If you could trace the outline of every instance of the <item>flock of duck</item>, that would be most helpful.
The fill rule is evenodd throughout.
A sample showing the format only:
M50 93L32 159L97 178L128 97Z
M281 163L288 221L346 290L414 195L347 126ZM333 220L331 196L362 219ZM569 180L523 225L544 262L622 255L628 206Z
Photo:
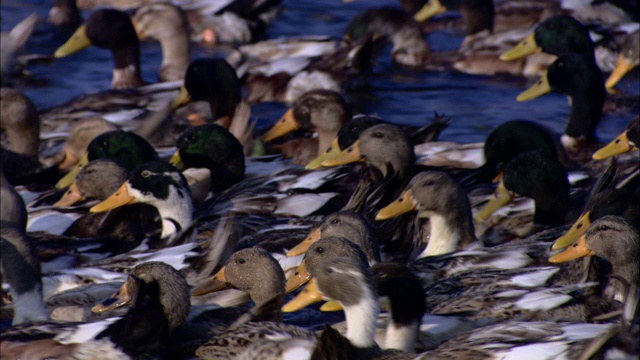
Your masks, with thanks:
M264 39L264 29L277 19L281 1L182 1L54 0L48 20L56 26L77 29L52 55L58 61L91 45L107 49L113 54L113 89L81 96L54 108L39 111L27 97L9 86L1 89L2 161L1 205L2 325L0 352L2 359L277 359L494 359L637 359L640 352L640 180L639 171L640 117L636 115L614 140L598 144L596 129L606 101L617 101L615 84L639 63L638 23L619 25L633 20L633 1L564 7L562 2L460 0L401 1L402 7L370 8L352 19L341 42L321 37ZM436 141L451 119L439 114L422 127L399 126L372 115L354 114L343 94L347 85L364 77L390 41L392 62L415 71L454 71L489 75L503 73L541 78L516 98L523 102L553 91L567 95L571 111L562 135L534 121L512 120L495 127L482 144L461 144ZM8 84L24 70L35 57L18 54L38 20L32 15L2 37L2 82ZM291 108L263 135L250 120L250 104L262 101L287 102ZM145 84L140 71L140 39L160 41L163 56L157 83ZM468 33L460 49L443 53L430 51L424 33L454 27ZM226 58L189 59L192 43L227 47ZM615 30L595 44L586 25ZM83 22L77 8L95 8ZM343 310L345 322L332 324L342 317L324 314ZM445 11L461 13L462 17L437 17Z

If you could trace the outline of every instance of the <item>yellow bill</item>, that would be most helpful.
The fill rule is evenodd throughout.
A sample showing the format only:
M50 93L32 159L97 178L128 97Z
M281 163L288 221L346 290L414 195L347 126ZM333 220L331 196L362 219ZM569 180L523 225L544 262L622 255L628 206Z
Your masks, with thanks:
M172 110L174 110L181 106L186 104L190 102L191 100L191 96L185 86L183 85L180 90L179 96L175 98L172 104Z
M303 260L296 270L296 271L292 277L288 279L285 288L285 293L289 293L295 290L301 286L307 283L312 277L310 273L306 270L305 260Z
M445 12L447 8L441 4L439 0L430 0L419 10L414 15L414 19L418 22L422 22L427 20L435 16Z
M86 198L80 191L78 187L76 182L74 181L69 188L57 202L52 205L55 207L61 207L70 206L78 202L85 200Z
M58 189L68 188L75 180L76 177L83 167L89 162L87 153L85 154L75 166L61 179L57 182L55 187Z
M401 197L391 203L379 211L374 220L383 220L391 218L396 217L405 213L416 210L417 206L412 197L410 190L406 190L401 196Z
M356 142L346 149L341 151L341 153L336 155L336 157L332 158L328 158L324 160L321 164L323 166L337 166L341 165L355 162L364 161L360 151L360 140L357 140Z
M550 92L551 92L551 87L549 83L547 73L545 73L536 83L526 90L518 95L516 99L518 102L522 102L531 100L541 96Z
M289 251L287 254L288 257L298 256L299 255L304 254L311 245L321 238L321 233L319 228L314 229L305 239Z
M319 291L317 287L317 281L313 278L308 285L293 299L283 306L282 311L286 313L296 311L306 307L312 304L323 300L323 297Z
M327 301L327 302L323 304L320 308L321 311L326 312L340 311L344 309L343 308L338 302L332 301Z
M100 203L94 206L90 210L90 212L102 212L110 210L136 202L135 198L129 194L128 190L129 182L127 181L121 185L121 186L116 192L106 199Z
M477 222L483 221L489 218L492 214L503 206L509 203L512 199L510 192L505 188L504 181L500 181L494 193L485 207L478 212L475 218Z
M590 211L587 211L581 216L565 234L556 240L552 246L552 250L556 250L565 248L573 244L580 236L584 235L591 224L590 215Z
M56 58L61 58L72 54L84 49L88 47L92 44L86 34L86 25L81 25L67 41L66 43L61 46L55 51L54 56Z
M263 141L267 142L272 140L283 136L300 128L301 126L299 122L295 118L293 113L293 109L289 109L279 121L275 123L271 129L263 136Z
M501 55L500 56L500 60L505 61L509 61L519 59L534 53L541 52L542 50L536 42L535 37L535 33L531 32L526 38L521 41L514 47Z
M179 149L178 151L177 149L176 151L171 158L169 162L179 170L182 171L186 170L186 166L182 160Z
M551 263L561 263L580 258L587 256L592 256L596 254L592 250L588 248L586 241L586 236L582 235L577 242L572 245L562 252L557 254L550 257L548 261Z
M615 68L606 81L605 86L608 90L612 88L630 71L634 68L632 61L626 58L622 55L619 55L617 61L616 67Z
M338 144L338 139L337 137L332 141L331 145L327 151L313 160L305 166L305 169L310 170L314 170L322 167L322 163L326 160L334 159L340 155L342 151Z
M628 139L628 130L626 130L608 144L597 151L593 154L592 158L595 160L602 160L612 156L614 156L628 152L633 150L636 146Z

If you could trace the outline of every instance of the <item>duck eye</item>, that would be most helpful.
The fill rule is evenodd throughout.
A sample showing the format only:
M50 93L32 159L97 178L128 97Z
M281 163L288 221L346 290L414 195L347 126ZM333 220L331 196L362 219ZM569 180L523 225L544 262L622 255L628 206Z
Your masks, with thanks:
M326 271L327 274L330 274L334 272L333 268L327 268Z
M606 225L601 225L600 228L600 230L605 231L609 229L610 228Z
M148 178L151 174L151 172L147 170L143 170L140 175L144 178Z
M322 247L318 247L317 249L316 247L316 252L318 253L322 253L324 252L324 248Z
M333 224L337 224L340 223L340 220L338 219L334 219L330 222Z
M239 264L245 264L246 260L244 258L240 258L238 261Z
M434 184L434 181L432 180L428 180L430 181L427 181L425 185L430 186Z
M384 135L380 132L375 132L371 135L375 138L382 138L383 136Z

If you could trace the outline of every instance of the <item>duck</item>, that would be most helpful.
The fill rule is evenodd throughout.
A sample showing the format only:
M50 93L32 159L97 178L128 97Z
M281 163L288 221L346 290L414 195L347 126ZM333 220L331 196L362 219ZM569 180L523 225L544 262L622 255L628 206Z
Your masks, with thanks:
M604 80L601 71L592 60L581 55L573 54L565 54L556 59L543 76L531 87L518 95L517 100L521 102L534 99L551 91L559 92L568 96L571 100L571 108L570 117L561 139L562 144L570 151L595 141L596 137L595 130L601 118L605 95Z
M550 257L548 262L559 263L581 258L585 256L596 256L601 257L611 263L612 269L611 278L619 280L612 282L617 291L623 295L622 300L626 299L630 288L637 286L640 281L639 265L636 255L639 249L640 238L637 228L622 216L608 215L600 218L592 223L587 231L572 245L568 247L563 251Z
M68 187L72 184L80 170L90 161L101 159L110 159L119 163L126 171L130 171L137 166L149 161L158 160L158 156L154 148L142 137L130 131L116 130L103 133L92 140L87 147L86 151L82 157L78 162L55 186L60 189Z
M186 321L189 309L188 286L182 275L172 267L162 262L147 262L137 266L120 289L112 297L93 307L94 312L104 312L131 304L132 306L122 318L112 318L99 322L80 324L75 323L58 325L45 323L34 323L31 331L38 331L38 337L29 341L28 329L3 332L3 356L11 357L28 356L35 353L39 356L67 356L71 357L86 356L90 357L101 356L116 357L126 359L144 357L148 356L162 358L168 357L172 331Z
M58 164L58 169L69 171L73 166L77 164L86 152L92 140L98 136L107 132L114 131L119 129L116 125L108 121L101 117L84 118L70 126L68 135L64 141L61 153L54 158L62 158Z
M608 90L613 89L618 82L629 72L639 64L640 51L637 44L640 42L640 30L637 30L629 34L628 34L623 43L617 59L616 66L607 79L605 85Z
M136 203L144 203L154 206L160 215L162 224L161 238L165 245L169 245L184 232L190 229L193 221L193 205L189 188L185 178L175 167L168 163L160 161L152 161L142 164L133 170L127 180L121 184L117 191L112 194L106 199L91 208L90 212L102 212L110 210L126 205Z
M378 211L375 217L376 220L384 220L411 211L418 210L421 217L426 217L430 218L431 233L426 248L416 257L435 256L452 252L477 241L475 234L470 204L466 192L453 178L444 171L429 170L417 173L408 184L400 197Z
M34 13L22 20L17 24L8 32L4 31L0 34L2 46L0 48L0 68L2 76L2 81L3 87L8 82L7 78L22 72L27 59L20 58L19 54L33 32L37 24L38 16Z
M344 123L351 118L351 110L341 94L335 91L323 89L316 89L305 93L299 97L281 119L272 126L263 136L263 141L268 142L281 137L296 130L312 131L317 135L317 139L298 140L307 143L313 143L309 152L313 157L309 156L303 157L298 153L293 156L295 163L305 165L329 148L332 140L337 136L339 130ZM288 142L279 146L285 150Z
M555 227L564 225L571 205L570 194L570 187L567 176L567 172L562 164L538 151L531 151L516 156L503 167L501 179L494 194L486 205L478 211L475 217L476 222L481 222L485 220L495 211L509 202L515 195L533 198L535 203L533 222L525 226L530 229L524 233L529 234L538 227Z
M112 89L122 89L138 87L144 84L141 73L140 64L140 51L138 39L134 28L128 16L123 12L113 9L102 9L94 11L86 20L85 24L79 27L69 39L55 51L54 57L61 58L72 54L93 44L110 50L114 59L114 66L112 84Z
M169 2L147 4L138 8L131 21L140 40L152 39L159 42L162 49L162 61L159 72L159 81L172 81L183 80L187 69L190 63L190 51L189 30L187 20L185 15L180 8Z
M595 152L592 156L592 160L601 160L637 149L640 143L640 116L635 116L629 123L624 131L609 143Z

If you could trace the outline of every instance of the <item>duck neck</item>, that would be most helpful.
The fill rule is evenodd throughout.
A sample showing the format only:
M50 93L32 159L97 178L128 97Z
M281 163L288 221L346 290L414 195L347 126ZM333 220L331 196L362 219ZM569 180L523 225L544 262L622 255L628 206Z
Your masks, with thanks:
M129 46L112 50L114 61L114 66L112 84L112 88L117 89L136 87L140 86L144 84L141 76L140 63L140 50L137 40Z
M376 347L375 338L375 334L376 322L380 307L377 297L368 289L367 289L358 303L347 306L340 304L343 306L347 324L347 332L346 336L353 345L360 348Z
M385 349L395 349L407 352L415 352L415 346L417 339L417 335L419 331L420 321L415 321L408 324L402 324L391 321L387 324L385 340L386 339Z
M620 259L616 259L616 263L612 263L613 271L613 275L618 277L624 280L628 284L624 284L627 286L640 284L640 273L638 261L635 257L637 254L633 255L624 257ZM627 254L631 255L632 252L627 252Z
M569 202L568 194L565 196L546 199L539 199L535 201L534 224L548 226L559 226L564 225L565 216Z
M163 226L161 237L166 238L186 229L190 226L193 220L193 206L190 198L188 192L181 192L179 195L177 192L171 191L169 199L158 203L154 204L158 211L161 217ZM189 198L185 198L186 195Z
M468 238L470 238L469 234L468 225L461 229L458 225L455 217L448 218L439 213L427 212L427 214L430 220L431 230L431 235L427 246L423 252L419 255L419 258L430 256L440 255L453 252L457 250L462 242Z
M587 92L583 91L574 94L570 97L571 109L569 121L565 130L564 134L579 141L591 142L595 141L595 134L596 128L601 118L604 101L604 89L591 89Z
M183 29L175 29L177 36L165 37L159 39L162 50L162 60L160 72L160 81L171 81L183 79L190 61L190 41L187 35Z

